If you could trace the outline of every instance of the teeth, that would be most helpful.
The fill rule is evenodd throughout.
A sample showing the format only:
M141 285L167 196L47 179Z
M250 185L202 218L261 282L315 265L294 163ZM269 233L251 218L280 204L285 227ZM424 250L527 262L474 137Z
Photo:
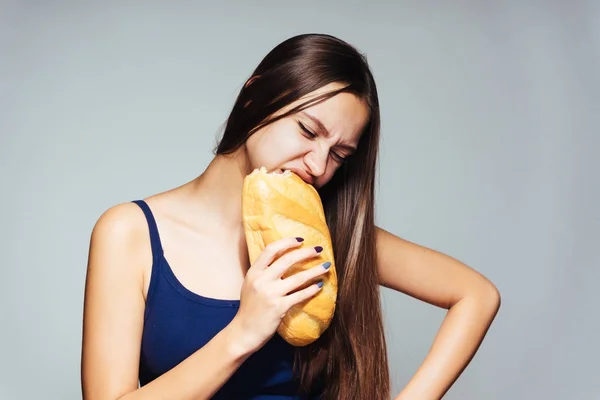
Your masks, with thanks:
M271 174L278 175L284 175L289 173L290 171L290 170L278 168L279 169L274 169L270 171ZM265 168L264 167L260 169L262 170L260 171L267 172Z

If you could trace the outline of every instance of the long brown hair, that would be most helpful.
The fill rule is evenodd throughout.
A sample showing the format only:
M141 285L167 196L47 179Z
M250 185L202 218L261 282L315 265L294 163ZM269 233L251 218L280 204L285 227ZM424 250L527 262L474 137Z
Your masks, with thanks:
M342 92L353 93L365 102L370 110L369 119L361 136L357 150L336 172L331 180L319 190L332 239L338 282L338 301L331 325L317 341L307 346L297 348L294 366L304 392L308 395L322 390L323 400L388 399L390 391L388 363L381 310L379 281L377 272L374 215L374 189L379 141L380 117L377 89L365 57L356 48L333 36L322 34L304 34L287 39L271 50L260 63L240 92L225 125L223 136L214 150L215 154L229 154L243 145L248 137L262 127ZM276 112L303 96L332 82L342 83L344 87L311 100L283 114L273 117Z

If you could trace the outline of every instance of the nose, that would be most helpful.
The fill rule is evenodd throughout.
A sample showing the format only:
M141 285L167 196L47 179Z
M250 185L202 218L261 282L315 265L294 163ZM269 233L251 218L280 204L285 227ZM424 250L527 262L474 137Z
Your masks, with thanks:
M305 159L305 163L308 168L308 172L315 177L322 176L325 172L327 167L328 155L328 151L324 151L327 150L320 147L306 154Z

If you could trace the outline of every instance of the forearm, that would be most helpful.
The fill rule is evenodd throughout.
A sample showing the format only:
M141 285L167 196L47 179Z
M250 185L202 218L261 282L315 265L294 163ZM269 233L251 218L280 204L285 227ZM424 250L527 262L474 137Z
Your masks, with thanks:
M422 364L413 377L395 400L439 400L445 394L466 367L479 347L498 310L500 302L499 297L494 291L477 296L467 297L456 303L448 312L434 340L430 350Z
M175 367L148 384L119 398L119 400L136 400L140 399L149 400L177 399L196 400L210 399L231 376L249 356L253 352L243 347L239 339L241 333L236 325L232 323L222 330L204 346Z

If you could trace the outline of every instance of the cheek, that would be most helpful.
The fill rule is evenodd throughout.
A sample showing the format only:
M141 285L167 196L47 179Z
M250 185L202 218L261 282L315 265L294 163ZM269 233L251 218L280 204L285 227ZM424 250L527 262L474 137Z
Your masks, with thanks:
M268 154L268 141L265 135L266 132L262 131L258 131L249 138L246 142L246 148L249 161L252 169L258 168L264 165L268 170L270 167L267 162L269 158L265 156Z
M254 168L264 165L267 169L279 167L282 163L286 162L295 157L301 145L297 137L291 129L291 127L284 124L278 124L276 123L271 126L267 127L262 130L257 132L248 139L247 146L250 162Z
M268 157L281 161L288 161L302 154L303 149L306 145L305 140L299 133L294 130L295 125L290 121L286 121L284 120L274 126L268 133L268 138L265 142L265 147L264 152L268 152Z

